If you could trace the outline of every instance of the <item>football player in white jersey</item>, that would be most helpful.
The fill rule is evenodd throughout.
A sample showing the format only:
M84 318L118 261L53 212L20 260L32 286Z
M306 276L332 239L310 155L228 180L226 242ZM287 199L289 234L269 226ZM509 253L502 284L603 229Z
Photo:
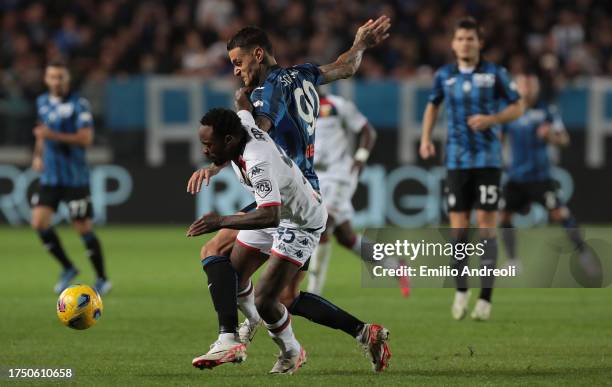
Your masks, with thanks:
M193 223L188 232L188 236L195 236L225 228L240 230L230 258L238 278L238 288L245 289L249 286L251 276L265 261L269 262L260 279L250 305L245 305L244 300L238 301L236 292L226 291L224 297L213 297L219 318L220 332L219 337L207 354L194 358L193 365L199 368L211 368L227 362L240 362L246 358L246 345L238 339L236 303L242 302L241 309L249 319L261 319L280 349L280 355L270 373L293 373L306 361L305 352L293 334L290 317L286 307L279 302L281 292L287 287L312 254L326 223L327 213L319 195L312 187L292 160L285 155L268 134L258 128L250 112L242 109L238 114L226 109L213 109L202 118L199 135L204 148L204 154L217 166L231 161L235 172L243 185L252 192L258 208L250 213L225 216L210 213ZM381 370L385 368L390 354L385 342L389 332L384 327L365 324L352 317L355 330L366 331L368 338L373 331L377 335L368 340L377 344L369 347L383 353L375 356L382 360ZM213 281L229 282L226 278L210 271L214 266L209 267L209 280L212 274Z
M354 232L351 222L354 212L351 200L357 186L359 176L375 143L377 134L366 118L351 101L339 96L325 93L318 89L320 100L320 111L317 123L317 136L315 140L315 170L319 178L322 198L329 214L326 228L311 260L308 273L308 292L321 295L324 285L331 251L330 234L334 235L339 243L363 259L369 259L361 255L362 235ZM409 296L408 277L400 277L400 287L404 296ZM394 268L402 263L389 259L382 263ZM355 136L359 136L358 151L353 152Z

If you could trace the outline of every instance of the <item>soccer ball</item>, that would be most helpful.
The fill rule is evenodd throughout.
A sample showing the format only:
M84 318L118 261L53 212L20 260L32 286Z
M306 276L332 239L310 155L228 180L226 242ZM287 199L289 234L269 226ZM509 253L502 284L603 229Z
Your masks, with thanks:
M86 285L79 284L73 285L65 289L60 295L57 302L57 315L62 324L74 329L81 330L87 329L96 324L97 320L101 317L103 309L103 304L100 295L93 289Z

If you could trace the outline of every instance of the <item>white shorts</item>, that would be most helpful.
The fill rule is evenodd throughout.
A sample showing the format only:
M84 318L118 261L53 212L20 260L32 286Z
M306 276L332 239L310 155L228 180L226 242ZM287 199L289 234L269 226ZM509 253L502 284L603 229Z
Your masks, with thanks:
M256 250L266 254L271 254L295 264L301 267L305 264L312 254L319 241L323 228L316 230L306 230L292 226L282 225L276 228L270 228L254 230L241 230L238 234L236 242L246 248Z
M331 178L326 178L324 175L319 177L322 198L330 217L333 218L335 225L341 224L348 220L351 220L354 214L354 209L352 203L352 198L357 186L357 179L355 175L350 181Z

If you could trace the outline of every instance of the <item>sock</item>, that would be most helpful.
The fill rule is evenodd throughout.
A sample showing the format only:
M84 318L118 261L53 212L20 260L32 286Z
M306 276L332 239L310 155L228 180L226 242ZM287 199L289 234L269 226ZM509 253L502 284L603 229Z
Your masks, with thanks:
M51 227L45 230L38 230L38 234L44 245L47 249L57 260L62 266L64 270L66 270L74 267L72 263L67 256L56 233L54 229Z
M283 315L278 321L271 323L264 323L267 329L274 342L278 345L283 354L295 354L300 352L300 345L293 332L291 324L291 319L286 307L284 305L280 304L283 310Z
M453 257L451 259L451 268L458 269L459 275L455 278L456 286L456 290L462 292L466 292L468 289L468 280L467 276L462 276L461 274L465 266L467 265L469 257L467 256L460 260ZM451 239L451 243L455 246L459 244L464 244L468 242L467 232L461 231L459 235ZM453 251L457 251L455 247L453 247Z
M322 239L316 248L312 256L308 272L308 292L319 295L321 294L325 283L332 245L326 237L324 242L322 237Z
M244 315L248 320L250 325L253 326L259 323L261 319L255 305L254 290L253 284L250 280L246 288L242 290L237 293L238 308Z
M480 242L484 244L484 253L481 257L481 268L495 268L497 260L498 252L497 238L493 237L491 238L483 238ZM490 302L492 294L494 283L494 276L489 276L481 277L481 286L480 299Z
M217 341L224 343L231 342L236 342L240 340L237 338L235 333L220 333Z
M508 258L508 259L513 260L517 260L516 249L516 232L512 224L513 223L505 223L501 225L501 230L502 238Z
M363 240L363 238L361 234L356 234L355 237L354 241L350 247L350 248L354 253L360 257L361 257L362 248L362 241L366 243L371 243L367 240Z
M96 273L97 277L106 280L106 275L104 267L104 261L102 253L101 246L97 237L93 232L90 232L85 234L81 235L81 237L86 247L88 255Z
M365 323L321 297L307 292L300 292L299 296L292 303L289 308L290 314L301 316L320 325L335 329L339 329L353 337L357 337L363 328Z
M238 324L237 299L237 276L235 271L230 262L229 258L224 256L210 256L202 260L203 270L206 272L208 280L208 286L214 306L218 316L219 328L219 333L236 333Z
M576 219L570 214L566 218L562 220L561 224L565 229L568 236L578 251L582 252L585 248L585 243L583 238L578 227Z

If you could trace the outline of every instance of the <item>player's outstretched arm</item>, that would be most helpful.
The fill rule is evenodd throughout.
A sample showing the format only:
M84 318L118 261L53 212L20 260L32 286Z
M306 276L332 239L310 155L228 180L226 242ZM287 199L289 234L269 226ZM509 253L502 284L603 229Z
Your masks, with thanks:
M435 147L432 141L431 136L437 117L439 109L439 105L430 102L427 104L425 112L423 117L421 143L420 142L419 153L422 159L427 159L435 156Z
M377 45L389 36L388 30L391 25L389 16L383 15L374 21L371 19L359 28L356 34L354 42L351 48L339 56L335 62L325 65L319 67L323 79L321 84L332 82L339 79L349 78L356 73L360 65L364 51L368 48L373 47Z
M213 213L208 213L193 223L187 231L187 236L192 237L209 233L214 232L222 228L242 230L260 229L278 226L280 222L281 206L267 206L257 208L256 210L245 214L223 216Z
M202 185L204 182L206 186L208 186L211 178L220 172L228 163L219 166L213 165L200 169L194 172L188 180L187 191L192 194L195 194L201 191Z

